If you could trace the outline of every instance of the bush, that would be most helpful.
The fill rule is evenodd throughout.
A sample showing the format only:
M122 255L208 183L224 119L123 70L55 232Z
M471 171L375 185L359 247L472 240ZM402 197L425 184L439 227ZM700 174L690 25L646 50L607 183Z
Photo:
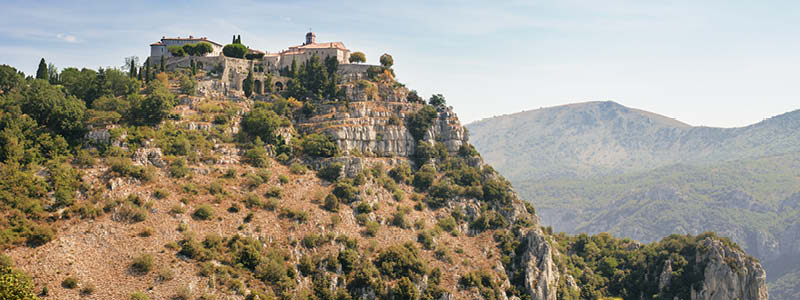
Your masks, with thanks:
M413 184L415 188L419 191L426 191L434 182L437 176L436 170L429 165L425 165L416 172L413 179Z
M455 231L458 225L456 221L452 216L447 216L449 217L442 218L438 220L437 225L438 227L447 232L451 232L451 233Z
M434 119L436 118L438 114L435 108L431 106L423 106L418 112L412 113L408 115L406 120L408 128L414 138L418 141L422 140L427 132L433 124Z
M243 156L244 160L249 164L255 167L260 168L269 167L270 165L268 155L264 147L256 146L246 151Z
M413 175L410 166L406 163L400 163L390 170L388 174L392 178L399 184L409 184Z
M374 221L367 221L365 227L366 225L365 233L367 236L374 237L376 236L380 228L380 224L378 222Z
M78 279L74 277L70 276L68 277L67 277L61 282L61 286L64 288L69 289L73 289L77 287L78 283Z
M168 50L172 56L178 57L182 57L186 56L186 54L182 46L170 46L169 45Z
M229 44L224 46L223 49L223 55L228 57L239 58L244 58L248 51L248 49L246 46L236 43L238 44Z
M186 163L185 159L181 158L176 158L170 165L169 171L171 176L175 178L182 178L186 176L188 174L189 170L187 166L186 167Z
M342 181L336 183L332 192L337 198L347 203L350 203L358 199L356 196L358 192L358 189L347 182Z
M265 194L265 197L272 198L280 198L282 195L282 189L278 187L270 187Z
M300 163L296 163L296 162L291 164L289 169L292 174L301 175L306 173L308 169L307 168L306 166Z
M332 182L336 181L341 175L343 167L343 164L339 163L332 163L320 169L317 174L319 178Z
M214 214L213 208L208 205L201 205L194 211L193 216L195 219L204 220L208 220L212 218L213 218Z
M264 142L268 144L277 144L278 142L276 135L277 130L282 127L290 124L289 120L284 117L279 115L273 110L266 107L257 106L244 115L241 122L242 130L251 137L259 137Z
M93 294L95 291L95 286L91 283L86 283L80 290L80 294L84 296L87 296Z
M421 244L422 244L424 249L429 250L430 250L434 249L435 243L434 236L428 231L424 231L417 234L417 241Z
M383 249L375 260L375 264L383 274L390 277L396 279L403 277L407 277L413 279L418 279L427 272L425 263L419 256L418 249L411 242L400 245L394 245Z
M324 208L329 211L334 212L338 212L339 208L339 201L337 197L333 194L328 194L325 199L324 202Z
M133 272L140 274L145 274L151 271L153 267L153 256L150 254L142 254L142 255L135 257L130 267Z
M153 197L157 199L163 199L169 196L169 192L167 190L158 188L160 189L156 189L153 193Z
M508 225L505 219L502 215L495 211L489 210L491 211L486 211L478 218L473 221L470 225L470 229L481 231L487 230L491 230L495 229L504 228Z
M337 153L337 147L335 142L330 136L322 134L310 134L304 138L301 144L302 150L304 154L314 157L334 157Z

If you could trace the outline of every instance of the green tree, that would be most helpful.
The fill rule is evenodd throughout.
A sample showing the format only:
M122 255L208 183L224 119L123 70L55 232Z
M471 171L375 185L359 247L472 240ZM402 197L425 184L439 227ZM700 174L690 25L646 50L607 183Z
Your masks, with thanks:
M158 79L150 82L147 90L148 94L146 97L135 95L131 96L131 116L134 124L145 125L155 125L159 123L168 116L169 112L174 104L174 96Z
M177 57L182 57L186 56L187 53L185 52L184 47L175 45L173 46L169 46L168 49L169 52L172 56Z
M248 51L247 47L241 44L237 43L233 44L229 44L223 47L223 55L228 57L239 58L244 58Z
M165 58L166 57L162 56L160 58L160 72L164 72L166 71L165 66Z
M435 94L431 96L429 100L429 104L435 107L444 106L446 105L446 101L443 95L441 94Z
M80 70L71 67L63 69L60 76L62 85L63 85L67 93L83 100L89 108L94 100L99 97L97 89L98 86L97 81L98 72L90 69L84 68Z
M289 121L275 113L274 111L262 106L259 106L246 113L241 122L243 131L253 137L258 137L263 141L269 144L275 144L277 141L275 134L278 129L284 126L288 125Z
M391 68L393 64L393 58L391 55L387 54L384 54L380 56L380 62L383 67L389 69L387 68Z
M362 52L355 52L350 55L349 60L350 63L362 63L366 62L366 57L364 53Z
M310 134L303 139L301 146L304 153L310 156L315 157L334 157L337 153L337 147L335 142L330 136L322 134Z
M55 65L49 62L48 67L48 79L50 83L51 84L56 85L54 84L59 84L59 75L57 67L55 67Z
M209 53L213 52L213 47L210 43L206 42L201 42L194 45L194 54L191 55L200 56L204 56Z
M191 74L192 76L196 75L197 71L197 65L193 59L191 60L190 61Z
M245 96L249 98L252 95L253 91L254 83L254 79L252 69L248 71L248 74L242 84L242 88L245 94Z
M128 75L128 76L132 78L137 77L137 71L139 64L139 58L135 56L125 57L125 68L129 70Z
M20 86L24 80L24 75L14 68L10 66L4 64L0 66L0 89L3 93L7 93L12 89Z
M22 111L32 117L37 123L46 127L52 131L63 136L68 139L74 141L81 137L84 130L83 121L86 108L83 102L71 95L67 96L58 88L49 84L47 81L37 79L32 82L29 88L26 89L24 99L22 103Z
M36 79L40 79L49 80L48 75L47 65L44 58L41 58L36 74Z

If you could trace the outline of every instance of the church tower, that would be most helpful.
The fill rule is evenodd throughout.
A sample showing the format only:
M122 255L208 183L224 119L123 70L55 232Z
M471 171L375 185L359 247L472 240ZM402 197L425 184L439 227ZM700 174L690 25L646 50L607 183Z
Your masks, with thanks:
M304 45L312 44L315 43L315 34L312 32L308 32L305 37L305 41Z

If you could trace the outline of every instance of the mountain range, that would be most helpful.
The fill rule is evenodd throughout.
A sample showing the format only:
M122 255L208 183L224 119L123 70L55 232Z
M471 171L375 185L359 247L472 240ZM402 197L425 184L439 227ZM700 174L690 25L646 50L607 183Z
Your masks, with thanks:
M489 163L510 180L522 198L534 204L544 223L567 233L593 233L606 232L646 242L656 240L673 233L692 233L715 231L731 238L762 261L767 269L771 299L795 299L800 296L800 265L798 241L800 237L800 126L800 111L792 111L749 126L734 128L695 127L668 117L607 101L572 104L528 111L481 120L467 125L472 143Z

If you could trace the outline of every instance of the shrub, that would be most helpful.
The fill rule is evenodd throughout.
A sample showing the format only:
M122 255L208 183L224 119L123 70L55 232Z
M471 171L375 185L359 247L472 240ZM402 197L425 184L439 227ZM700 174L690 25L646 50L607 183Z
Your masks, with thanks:
M416 172L413 179L413 184L415 188L419 191L426 191L434 182L437 176L436 170L429 165L425 165Z
M343 164L339 163L332 163L320 169L317 174L319 178L332 182L336 181L341 175L343 167Z
M290 165L290 171L292 174L301 175L306 173L307 169L307 168L305 165L298 163L295 162Z
M447 217L439 219L437 223L437 226L443 230L447 232L451 232L451 233L455 231L458 225L455 219L451 216L447 216Z
M406 184L410 183L412 175L412 171L410 167L407 163L400 163L390 170L388 174L392 178L399 184Z
M424 249L429 250L430 250L434 249L434 245L435 241L433 235L428 231L424 231L417 234L417 241L421 244L422 244Z
M289 120L284 117L277 114L274 110L264 107L256 106L243 116L241 123L242 129L245 133L252 137L257 137L267 144L278 144L278 139L276 136L276 131L283 126L287 126L290 124Z
M334 195L339 199L347 203L350 203L357 200L356 194L358 193L358 189L347 182L341 181L343 182L338 182L334 185L334 189L332 191L333 195Z
M193 216L195 219L204 220L208 220L212 218L213 218L214 214L213 208L208 205L201 205L194 211Z
M495 211L490 210L484 212L481 216L470 223L470 229L481 231L487 230L491 230L495 229L504 228L508 225L505 219L502 215Z
M337 148L336 144L330 136L322 134L310 134L304 138L301 144L302 149L303 153L313 157L334 157L337 153Z
M329 194L325 197L324 204L324 208L329 211L334 212L338 212L339 208L339 202L338 197L333 194Z
M271 187L270 190L269 188L265 194L265 197L272 198L280 198L283 192L281 188L277 187Z
M287 184L289 181L289 177L284 174L280 174L278 178L279 182L282 184Z
M419 256L418 249L411 242L400 245L394 245L381 250L374 262L381 272L383 274L395 279L403 277L407 277L413 279L417 279L427 272L425 263Z
M93 294L95 291L95 286L91 283L86 283L80 290L80 294L86 296Z
M171 176L175 178L182 178L186 176L188 174L189 170L187 166L186 167L186 163L185 159L181 158L176 158L170 165L169 171Z
M423 106L420 110L414 113L409 114L406 120L408 128L414 138L418 141L422 140L427 132L433 124L433 120L437 117L438 114L435 108L431 106Z
M374 237L376 236L380 228L380 224L378 222L374 221L367 221L365 227L366 225L365 233L367 236Z
M236 43L238 44L229 44L224 46L223 49L223 55L228 57L239 58L244 58L248 51L248 49L246 46Z
M169 196L169 192L167 190L158 188L160 189L156 189L153 193L153 197L154 197L157 199L163 199Z
M134 258L130 267L133 272L140 274L145 274L151 271L153 266L153 256L150 254L143 254Z
M61 286L64 288L69 289L73 289L77 287L78 283L78 279L74 277L70 276L68 277L67 277L61 282Z
M47 225L34 225L31 227L31 231L26 238L26 242L29 247L37 247L43 245L47 243L53 239L55 234L51 228Z
M245 161L249 164L255 167L260 168L269 167L270 164L267 152L263 147L257 146L245 151L243 156Z

